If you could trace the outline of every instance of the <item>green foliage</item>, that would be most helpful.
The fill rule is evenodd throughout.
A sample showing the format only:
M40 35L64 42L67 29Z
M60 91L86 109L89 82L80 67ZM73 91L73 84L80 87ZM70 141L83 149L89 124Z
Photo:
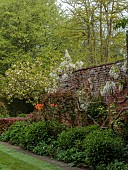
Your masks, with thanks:
M66 38L67 34L70 42L68 47L71 48L71 51L75 59L78 59L79 57L84 61L86 66L98 64L103 62L105 63L109 61L110 62L122 59L125 52L121 52L121 49L125 50L122 45L125 43L125 36L124 32L118 31L113 31L113 27L115 23L115 22L119 17L119 16L122 12L127 13L127 6L125 2L126 1L119 0L115 2L113 7L113 1L109 1L109 3L107 0L103 1L95 0L91 1L87 1L79 0L80 1L72 0L68 0L67 3L69 7L69 12L70 16L68 20L65 23L65 27L67 28L64 33Z
M70 149L74 147L76 148L80 148L82 144L83 139L85 139L87 132L86 133L86 128L84 127L78 127L76 128L70 128L66 130L68 131L64 131L59 135L58 140L58 147L63 150L65 150Z
M128 143L123 149L123 162L124 160L127 164L128 162Z
M93 126L82 127L70 128L65 131L62 131L62 132L59 136L57 141L58 145L58 146L55 157L56 159L67 162L70 162L71 166L84 166L85 164L86 152L84 152L83 143L83 141L89 133L98 129L100 128L95 125Z
M27 122L22 122L24 121L18 122L19 121L16 122L12 125L10 126L8 130L3 133L2 134L0 138L2 141L9 141L13 144L15 145L19 145L20 143L20 137L21 133L25 127L26 125L27 127Z
M106 165L111 162L115 159L120 159L122 157L123 153L122 148L123 150L124 142L121 138L115 136L111 130L96 130L91 133L87 135L83 143L85 154L86 152L85 164L89 165L91 167L96 167L98 163L99 164L106 164Z
M114 160L114 162L112 162L106 166L107 165L101 164L96 167L96 170L127 170L128 168L128 164L122 163L124 162L119 162L118 160Z
M32 1L34 0L23 0L15 1L17 0L13 0L9 2L4 2L0 4L0 54L1 58L0 63L2 70L1 68L1 73L3 74L5 70L9 68L11 64L13 64L17 61L21 60L23 61L27 59L28 58L33 58L33 62L35 57L41 57L43 61L43 67L45 68L51 64L51 57L54 58L57 53L59 57L59 54L58 49L62 41L59 37L58 34L57 30L60 30L59 25L61 22L62 16L60 16L59 11L59 10L56 5L55 0L50 0L52 1L44 0L42 3L42 0Z
M22 113L17 116L19 117L25 117L27 115Z
M32 150L33 150L35 146L36 146L40 143L39 142L43 141L47 143L48 144L50 144L52 140L58 139L57 138L58 134L64 129L64 126L57 123L58 122L47 121L49 122L38 121L40 122L36 122L31 124L24 129L21 134L21 141L20 139L21 147L22 145L25 149Z
M125 29L128 24L128 18L123 18L117 21L115 26L113 27L116 29L121 28Z
M100 103L98 99L92 99L92 101L89 105L87 109L86 114L88 114L89 115L99 123L103 122L103 121L107 115L108 114L107 111L107 105L103 102L101 101ZM89 122L89 117L88 120Z
M49 137L48 136L46 129L46 123L41 121L37 123L36 122L31 124L24 129L23 130L21 134L21 138L20 142L22 147L29 150L33 150L33 149L39 142L39 140L40 142L43 138L44 140Z
M5 76L5 84L3 84L3 90L2 90L4 94L7 98L8 100L15 99L17 98L21 100L25 99L26 101L35 103L38 102L39 99L44 89L47 85L46 83L48 82L45 74L45 76L44 77L44 72L42 70L42 63L38 58L33 64L32 60L30 61L20 62L22 61L15 63L17 64L12 65L12 67L6 71Z
M50 144L46 144L48 143L44 141L40 141L37 145L37 146L34 147L33 152L37 154L45 156L44 155L48 156L46 155L54 157L53 156L55 155L57 146L57 142L53 140L49 142L51 143Z
M72 166L77 166L75 165L79 166L84 164L84 162L86 154L83 152L74 147L71 148L66 150L59 150L56 154L56 159L62 161L70 163L69 165Z
M8 111L6 105L2 102L0 102L0 118L9 117Z

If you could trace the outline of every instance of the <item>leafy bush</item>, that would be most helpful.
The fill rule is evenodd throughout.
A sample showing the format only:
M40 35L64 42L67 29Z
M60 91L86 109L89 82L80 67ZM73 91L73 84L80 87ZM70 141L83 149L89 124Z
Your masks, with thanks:
M71 148L76 146L78 148L81 144L82 140L86 137L86 128L82 127L78 127L76 128L70 128L66 131L64 131L59 135L58 140L58 147L63 150L71 149Z
M17 117L25 117L27 115L22 113L17 115L19 116Z
M6 105L2 102L0 102L0 118L9 117L8 111Z
M70 162L72 166L76 165L79 166L83 166L84 164L85 158L86 153L84 152L83 145L83 141L86 137L86 135L90 133L92 131L99 129L99 127L94 125L94 126L83 127L71 128L67 129L67 130L62 132L59 136L57 141L58 143L58 147L56 153L56 159L66 162Z
M128 164L124 164L123 162L118 162L120 161L116 160L115 161L110 163L110 164L107 165L107 168L105 164L101 164L96 167L96 170L128 170Z
M28 124L27 122L17 122L15 123L11 126L9 130L10 131L9 138L10 136L10 141L12 144L19 145L20 143L20 141L21 133Z
M37 145L37 146L34 147L33 152L37 154L45 156L43 155L47 156L48 154L50 156L54 156L55 154L57 145L56 144L57 142L53 140L53 142L52 140L50 144L48 144L44 141L40 141Z
M25 128L22 132L21 137L21 141L20 141L22 146L26 149L31 150L33 150L35 146L37 146L39 142L44 141L48 144L50 144L51 141L57 139L58 134L62 131L65 127L54 121L55 122L51 121L45 122L43 121L39 121L41 122L35 122Z
M123 149L123 155L122 160L128 163L128 143Z
M83 139L85 139L86 135L92 131L98 129L99 127L95 125L91 126L83 127L72 128L69 128L65 131L64 131L59 135L58 140L58 144L59 148L64 149L62 150L66 150L72 148L72 147L81 148Z
M118 137L115 136L111 130L96 130L87 135L83 142L83 146L85 150L84 150L86 154L85 164L89 165L91 167L96 167L98 163L99 164L107 164L111 162L115 159L120 159L122 157L123 153L122 149L124 144L122 139Z
M75 165L79 166L83 166L85 158L85 153L74 147L71 148L66 150L59 150L56 154L56 159L62 161L70 163L70 166L77 166Z
M44 97L43 104L44 102L44 108L42 112L42 113L46 119L59 120L59 121L64 123L68 125L73 127L77 125L79 120L79 116L78 111L76 114L76 110L78 110L77 105L77 101L73 94L73 92L69 91L64 92L60 91L57 91L57 92L49 94L48 95Z
M94 98L93 100L92 98L92 103L90 103L87 109L86 113L91 116L91 117L99 122L100 121L102 121L107 114L107 106L103 101L103 99L98 98ZM102 102L99 102L100 101Z
M3 133L2 132L1 139L3 141L9 141L13 144L18 145L20 142L20 135L22 131L25 127L26 125L27 127L27 122L19 121L21 122L18 121L16 122L10 126L8 130Z

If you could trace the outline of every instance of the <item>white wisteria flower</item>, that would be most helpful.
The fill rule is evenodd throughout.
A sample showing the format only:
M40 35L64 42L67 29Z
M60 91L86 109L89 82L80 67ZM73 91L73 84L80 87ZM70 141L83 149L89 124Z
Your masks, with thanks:
M126 73L128 68L127 67L127 61L125 61L121 68L121 70L125 73Z
M50 77L57 77L57 74L51 72L50 75Z
M62 75L62 80L67 80L69 76L68 75L67 73L64 73L63 77Z
M58 87L59 89L60 83L62 83L68 80L70 76L73 72L74 71L77 69L81 68L83 66L83 62L81 61L79 61L75 63L73 63L71 58L68 52L68 50L65 50L65 56L60 60L62 61L59 66L59 67L54 70L54 71L50 73L50 77L52 78L52 82L49 85L49 89L48 91L52 92L51 91L55 92L55 89L56 91ZM50 89L54 88L53 89L53 90Z
M112 81L107 81L105 85L102 90L100 90L101 95L104 96L107 94L111 94L115 91L116 87L116 84Z
M69 61L72 62L72 60L68 52L68 50L65 50L65 57L64 58Z
M120 71L118 67L116 66L112 66L109 72L109 75L115 79L117 79L119 76Z

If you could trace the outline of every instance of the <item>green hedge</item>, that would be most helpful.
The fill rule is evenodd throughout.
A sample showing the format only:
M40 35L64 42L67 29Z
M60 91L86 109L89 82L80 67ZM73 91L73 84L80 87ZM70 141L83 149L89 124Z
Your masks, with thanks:
M85 164L89 165L91 167L96 167L98 163L99 164L106 164L106 165L116 159L121 159L123 155L124 142L122 139L122 138L117 137L113 134L112 130L108 129L110 130L96 130L87 135L84 141L83 142L83 146L85 150L83 151L86 153Z
M98 170L108 170L110 167L110 170L116 170L115 167L120 167L122 164L123 169L120 170L126 170L128 158L128 147L125 143L121 137L115 135L112 130L108 129L104 130L100 129L100 127L96 126L92 126L72 128L67 128L63 125L55 121L41 121L37 122L17 122L12 125L9 129L0 136L1 141L8 141L15 145L19 145L26 149L30 150L37 154L42 155L49 155L58 160L70 163L70 166L87 166L93 169ZM101 169L103 168L109 168L107 169Z

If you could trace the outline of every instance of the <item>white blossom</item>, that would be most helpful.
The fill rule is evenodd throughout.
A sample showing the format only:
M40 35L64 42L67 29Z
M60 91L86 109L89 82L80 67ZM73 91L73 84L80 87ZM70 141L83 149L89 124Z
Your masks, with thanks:
M78 69L82 68L82 67L84 63L81 61L77 61L76 64L76 68Z
M64 74L62 77L63 80L67 80L68 79L68 75L69 74L65 73Z
M125 73L126 73L128 68L127 67L127 61L125 61L121 68L121 70Z
M68 50L65 50L65 59L69 61L70 62L72 62L72 60L68 52Z
M118 67L116 66L112 66L109 72L109 75L115 79L117 79L119 76L120 71Z
M75 63L75 64L73 63L71 58L67 50L65 52L65 56L60 60L62 61L57 69L56 69L51 73L50 74L51 79L52 77L52 81L49 85L49 90L47 91L51 92L55 92L55 90L57 90L59 88L60 84L60 82L66 81L68 80L70 75L72 74L74 70L79 69L81 66L82 68L83 62L81 61Z
M107 94L111 94L115 91L116 87L116 84L112 81L107 81L105 85L102 90L100 90L101 95L103 96Z
M56 77L58 75L56 74L51 72L50 75L50 77Z

